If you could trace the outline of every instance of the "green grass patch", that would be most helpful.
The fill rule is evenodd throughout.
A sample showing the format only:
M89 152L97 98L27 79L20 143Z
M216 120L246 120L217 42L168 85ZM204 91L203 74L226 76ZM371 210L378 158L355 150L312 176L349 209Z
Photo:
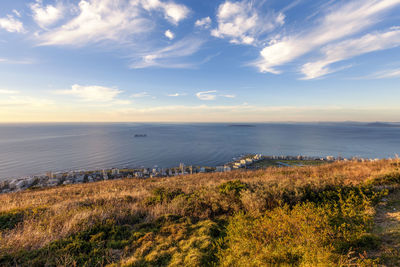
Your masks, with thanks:
M226 194L224 195L232 194L236 196L239 196L241 191L242 191L248 188L248 185L244 183L239 180L233 180L235 181L230 181L222 184L218 186L218 189L221 194Z

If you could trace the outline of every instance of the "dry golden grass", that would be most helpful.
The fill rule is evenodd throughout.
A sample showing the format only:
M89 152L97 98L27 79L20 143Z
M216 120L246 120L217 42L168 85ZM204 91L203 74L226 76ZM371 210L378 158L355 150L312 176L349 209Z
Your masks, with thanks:
M63 203L71 203L82 202L89 199L93 201L98 200L115 201L124 199L126 196L130 196L135 200L142 199L147 196L152 189L157 187L180 188L185 192L194 191L200 188L211 188L228 181L239 179L244 182L252 184L259 183L277 183L281 185L289 184L295 187L299 185L310 183L327 183L341 181L346 185L351 184L356 185L370 178L393 171L398 167L396 161L382 160L375 162L339 162L318 166L308 166L297 168L288 167L286 168L271 168L255 171L235 171L227 173L220 173L198 174L166 178L161 178L144 180L136 179L112 180L87 184L78 184L33 191L25 191L0 195L0 212L30 207L48 206L59 205Z
M257 214L278 206L280 201L288 194L295 204L297 198L301 198L300 188L310 186L317 189L332 185L357 185L371 179L390 173L399 172L399 165L397 161L382 160L375 162L338 162L327 165L290 168L271 168L255 171L237 171L226 173L197 174L177 177L145 180L133 179L115 180L86 184L71 185L47 189L6 194L0 195L0 213L20 212L24 216L22 221L10 229L0 230L0 253L9 253L22 249L31 250L41 248L53 241L67 237L96 225L111 220L117 224L133 224L137 222L152 222L164 215L173 214L183 216L190 216L202 219L209 219L221 214L232 214L236 211L243 210L251 214ZM229 181L239 180L250 187L241 193L241 201L237 203L226 197L218 191L218 186ZM165 188L171 191L178 189L182 190L186 197L177 197L169 201L150 204L146 203L155 188ZM190 194L194 194L196 199L191 207L187 206L190 201Z

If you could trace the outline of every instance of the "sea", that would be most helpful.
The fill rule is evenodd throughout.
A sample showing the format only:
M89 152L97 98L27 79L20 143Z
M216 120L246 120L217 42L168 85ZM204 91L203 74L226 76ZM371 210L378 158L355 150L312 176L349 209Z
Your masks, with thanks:
M328 156L375 158L384 158L393 157L400 152L400 124L345 122L347 123L275 123L239 124L219 123L207 124L203 123L191 124L119 123L61 124L0 124L0 179L37 175L50 171L91 170L96 169L150 167L177 167L181 162L187 165L206 166L217 166L230 161L235 157L247 154L280 155L300 155L321 157Z

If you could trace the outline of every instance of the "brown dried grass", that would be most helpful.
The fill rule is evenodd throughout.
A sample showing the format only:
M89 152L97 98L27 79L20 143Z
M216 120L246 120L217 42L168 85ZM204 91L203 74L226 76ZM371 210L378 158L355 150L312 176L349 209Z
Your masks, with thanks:
M34 210L14 229L0 231L0 250L15 251L23 248L28 249L36 249L44 246L49 243L86 229L95 224L112 220L118 223L124 223L139 220L143 222L151 222L163 215L172 214L178 214L187 215L182 207L185 203L177 199L168 203L162 203L154 205L146 205L145 200L150 196L153 189L162 187L172 189L180 189L187 194L196 192L203 203L209 206L209 210L223 210L236 209L235 204L224 198L218 193L217 186L223 183L238 179L249 185L251 190L242 193L242 200L245 210L254 211L262 210L274 206L274 202L282 191L289 190L296 192L296 188L311 185L316 188L328 185L357 185L367 180L389 172L398 171L398 163L394 161L383 160L375 162L339 162L318 166L287 168L269 168L264 170L250 171L237 171L226 173L197 174L168 178L143 180L135 179L114 180L85 184L79 184L39 190L5 194L0 195L0 212L9 212L17 210ZM193 216L204 217L212 216L212 212L199 209ZM260 200L259 194L264 195L264 200ZM270 195L269 200L265 195Z

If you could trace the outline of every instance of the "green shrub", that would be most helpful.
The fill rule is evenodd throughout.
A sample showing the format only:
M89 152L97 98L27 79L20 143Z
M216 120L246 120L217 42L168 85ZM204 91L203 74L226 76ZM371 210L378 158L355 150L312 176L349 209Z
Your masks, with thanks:
M287 206L268 211L263 216L257 217L253 217L240 213L233 217L227 227L227 237L220 242L218 254L219 261L221 266L257 266L280 265L305 265L316 266L319 264L332 264L332 246L330 245L334 234L333 229L329 223L329 219L321 208L317 207L312 203L307 204L297 205L291 209Z
M331 265L339 260L341 255L345 254L352 250L362 253L366 250L376 248L379 244L379 239L370 233L373 225L373 205L387 192L374 190L370 187L358 186L330 186L315 190L309 185L293 193L287 192L287 197L283 203L291 203L267 211L259 216L251 216L240 212L232 218L227 228L227 237L220 242L218 255L222 266L228 266L294 265ZM298 199L297 204L292 205Z
M247 189L248 187L248 185L244 183L239 180L233 180L235 181L230 181L222 184L218 186L219 192L226 195L228 194L232 194L232 192L235 196L239 196L241 191Z

